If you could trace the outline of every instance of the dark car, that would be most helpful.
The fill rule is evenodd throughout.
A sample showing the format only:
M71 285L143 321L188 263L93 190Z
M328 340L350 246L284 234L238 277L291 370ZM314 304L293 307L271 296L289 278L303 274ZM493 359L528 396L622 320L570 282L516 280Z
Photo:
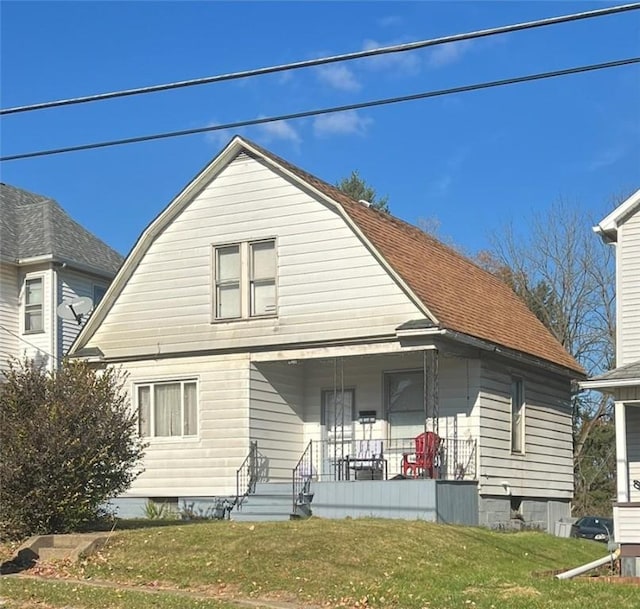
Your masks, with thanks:
M578 519L571 527L571 537L588 539L605 542L613 539L613 519L607 518L585 516Z

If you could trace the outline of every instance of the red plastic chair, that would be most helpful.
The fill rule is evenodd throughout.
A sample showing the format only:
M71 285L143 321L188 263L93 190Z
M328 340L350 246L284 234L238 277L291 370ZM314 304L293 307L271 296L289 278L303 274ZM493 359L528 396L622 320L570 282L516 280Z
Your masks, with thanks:
M402 463L402 476L416 478L421 477L423 471L427 471L430 478L435 478L434 474L435 466L434 462L440 448L441 440L439 436L433 432L430 431L422 433L415 437L415 453L404 453Z

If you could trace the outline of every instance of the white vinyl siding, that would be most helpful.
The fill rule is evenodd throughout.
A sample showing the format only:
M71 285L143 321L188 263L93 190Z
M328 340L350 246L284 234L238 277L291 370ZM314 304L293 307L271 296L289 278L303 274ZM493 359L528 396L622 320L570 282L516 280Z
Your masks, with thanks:
M20 296L20 320L21 330L19 344L19 358L27 357L35 360L39 365L43 365L50 370L56 366L58 361L58 354L55 347L54 336L54 328L56 316L55 309L55 297L56 291L54 283L54 273L48 264L30 266L28 272L23 271L19 274ZM27 293L27 282L33 279L42 281L42 305L32 305L40 307L42 318L42 331L28 331L25 325L26 319Z
M273 481L277 480L290 481L293 469L297 463L304 449L303 417L303 364L295 365L284 362L272 363L251 363L250 382L250 410L249 419L251 440L258 442L259 455L265 467L261 469L261 479Z
M630 501L640 504L640 490L634 486L634 481L640 481L640 403L636 404L628 403L625 408L626 416L626 435L627 455L628 471L629 479L628 481Z
M236 493L236 471L248 453L249 445L249 363L246 355L227 355L223 356L194 357L142 362L130 362L126 365L133 408L136 404L136 390L138 386L173 381L179 377L185 380L196 379L198 386L198 436L175 438L148 438L150 444L146 450L142 464L143 472L134 482L125 497L165 497L230 496Z
M57 270L58 290L58 304L82 297L92 298L94 305L94 309L97 304L96 298L105 294L109 281L65 268ZM57 350L60 358L66 355L75 338L86 321L88 314L84 314L79 325L75 319L63 319L57 316Z
M182 380L138 385L136 391L140 433L145 436L157 438L171 437L196 436L198 431L197 421L198 417L197 384L195 380Z
M242 155L222 171L173 221L153 242L101 325L86 346L98 346L108 356L125 356L193 351L215 348L250 348L275 344L333 340L393 334L399 324L424 316L375 258L335 209L313 198L259 162ZM218 320L212 324L212 246L269 240L277 236L277 314L248 319L242 323Z
M0 373L7 368L7 360L11 357L15 357L19 356L19 345L18 338L20 330L19 315L19 304L18 271L16 266L0 263L0 327L0 369Z
M480 437L479 458L481 494L505 495L502 480L508 483L514 496L527 497L545 497L570 499L573 492L573 446L569 380L533 369L510 370L501 362L484 355L482 359L480 406ZM524 439L524 454L511 453L511 427L510 423L512 380L514 373L525 382L526 390L526 435Z
M617 260L618 264L617 273L618 339L618 356L617 365L622 366L640 360L640 208L619 227Z

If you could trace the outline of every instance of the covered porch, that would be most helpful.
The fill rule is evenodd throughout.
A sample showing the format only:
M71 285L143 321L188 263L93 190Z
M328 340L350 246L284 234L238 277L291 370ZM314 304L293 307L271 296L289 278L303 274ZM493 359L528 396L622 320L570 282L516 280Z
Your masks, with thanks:
M251 362L250 397L250 440L257 444L257 471L260 482L290 481L294 469L318 482L341 481L389 480L396 478L434 478L446 480L475 480L477 476L477 441L474 424L476 420L475 409L479 393L479 364L474 358L445 354L434 345L407 349L395 344L301 351L284 354L258 354ZM427 446L421 449L420 438L427 434Z

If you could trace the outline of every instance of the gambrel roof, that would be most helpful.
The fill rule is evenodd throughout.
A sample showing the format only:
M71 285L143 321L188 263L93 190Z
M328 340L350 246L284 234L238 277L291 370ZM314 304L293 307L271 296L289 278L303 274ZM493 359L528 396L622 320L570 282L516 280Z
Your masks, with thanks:
M116 274L123 260L122 256L76 222L52 199L5 184L0 182L0 260L15 263L41 257L49 257L53 260L76 265L111 277Z
M336 188L243 138L236 137L174 200L145 230L104 299L77 339L74 350L81 348L92 335L114 299L157 234L230 162L242 152L264 163L300 187L334 207L431 321L433 326L481 340L494 345L497 351L501 347L546 361L570 371L573 376L584 376L583 369L507 285L460 254L419 229L390 215L353 200Z

